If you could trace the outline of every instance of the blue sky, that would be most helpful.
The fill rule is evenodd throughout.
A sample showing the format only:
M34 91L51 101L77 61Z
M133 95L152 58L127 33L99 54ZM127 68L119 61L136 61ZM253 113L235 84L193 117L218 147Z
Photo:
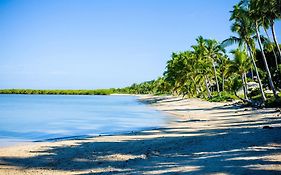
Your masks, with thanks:
M195 38L200 35L221 41L231 35L229 17L229 12L238 0L161 0L39 0L0 0L0 88L23 88L46 89L90 89L128 86L135 82L147 81L161 76L165 68L165 64L172 52L185 50L195 43ZM276 24L276 33L281 41L280 23Z

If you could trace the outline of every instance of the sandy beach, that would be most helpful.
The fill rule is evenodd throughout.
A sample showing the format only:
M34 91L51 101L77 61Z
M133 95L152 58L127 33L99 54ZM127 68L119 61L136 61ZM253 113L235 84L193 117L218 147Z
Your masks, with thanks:
M85 174L198 174L272 174L281 174L281 116L279 111L275 109L262 109L242 108L236 105L223 103L212 103L196 99L183 99L176 97L164 97L141 96L140 100L154 108L160 111L170 114L172 120L165 127L157 129L113 136L103 136L84 139L53 142L31 143L16 146L0 148L0 174Z

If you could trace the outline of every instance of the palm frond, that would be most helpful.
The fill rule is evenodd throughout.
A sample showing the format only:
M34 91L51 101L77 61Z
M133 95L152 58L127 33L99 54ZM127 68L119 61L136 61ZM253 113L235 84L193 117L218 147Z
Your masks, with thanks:
M233 36L229 37L231 38L225 39L226 40L222 41L221 45L223 46L221 47L227 47L234 44L239 44L240 46L241 40L241 39L237 37Z

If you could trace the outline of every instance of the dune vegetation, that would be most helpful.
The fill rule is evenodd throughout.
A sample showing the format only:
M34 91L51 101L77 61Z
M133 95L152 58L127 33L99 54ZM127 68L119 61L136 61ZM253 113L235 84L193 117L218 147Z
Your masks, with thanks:
M260 105L271 104L280 105L280 93L277 92L281 87L281 53L275 32L275 21L281 18L281 0L241 0L238 4L234 5L230 15L230 21L232 22L231 31L235 34L220 42L214 39L210 39L200 36L196 38L196 45L191 46L190 50L170 54L172 55L166 65L166 69L162 76L155 80L145 82L116 90L122 93L145 94L173 94L182 96L206 98L210 101L225 101L233 99L240 99L247 103ZM231 45L237 48L232 50L229 55L226 51L226 48Z

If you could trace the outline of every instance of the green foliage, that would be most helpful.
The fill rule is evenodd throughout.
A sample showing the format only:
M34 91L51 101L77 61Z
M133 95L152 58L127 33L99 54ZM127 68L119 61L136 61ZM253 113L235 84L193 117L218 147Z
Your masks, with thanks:
M87 90L43 90L25 89L0 89L0 94L37 94L54 95L109 95L113 93L113 89L105 89Z
M253 90L249 93L249 97L253 97L252 98L259 96L260 98L260 90L257 88Z
M270 108L277 107L281 107L281 95L279 92L279 99L277 99L272 96L269 98L268 97L266 103L265 101L265 106L268 107L272 107Z
M124 94L151 94L158 95L167 94L171 94L170 88L171 90L171 88L168 82L163 79L165 78L161 77L156 80L149 81L137 84L136 83L128 87L114 89L113 93Z
M239 99L233 94L227 93L226 92L222 92L220 95L217 93L211 98L206 99L211 102L226 102L235 100Z

